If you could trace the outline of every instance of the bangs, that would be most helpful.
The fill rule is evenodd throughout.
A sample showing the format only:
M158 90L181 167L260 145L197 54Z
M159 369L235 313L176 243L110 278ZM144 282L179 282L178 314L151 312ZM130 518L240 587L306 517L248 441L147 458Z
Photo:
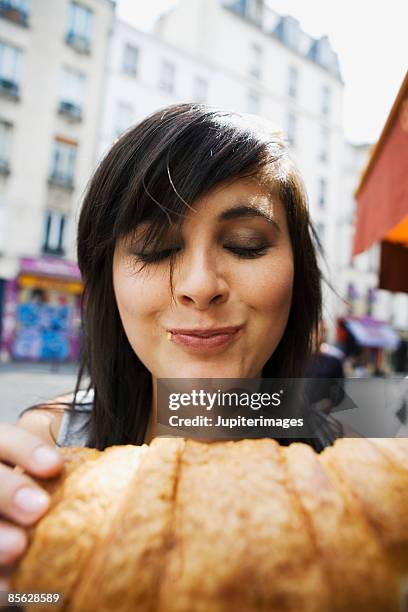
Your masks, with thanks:
M170 107L163 112L156 113L125 134L115 145L118 149L124 146L130 147L126 170L121 176L126 176L116 207L113 235L114 241L130 239L142 222L149 222L143 235L142 249L157 248L162 244L171 228L179 231L184 218L198 198L223 183L245 177L261 177L267 174L269 178L282 179L282 168L278 162L287 157L285 144L281 136L270 124L250 115L240 115L201 105L185 105Z

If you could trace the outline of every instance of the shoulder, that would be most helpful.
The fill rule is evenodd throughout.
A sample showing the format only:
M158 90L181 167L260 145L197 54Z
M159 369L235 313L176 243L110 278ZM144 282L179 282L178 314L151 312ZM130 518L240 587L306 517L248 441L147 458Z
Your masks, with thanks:
M54 445L58 435L65 410L71 408L62 402L69 402L73 395L71 394L61 395L55 398L51 399L37 407L27 408L21 415L16 424L18 426L38 436L43 439L48 443Z

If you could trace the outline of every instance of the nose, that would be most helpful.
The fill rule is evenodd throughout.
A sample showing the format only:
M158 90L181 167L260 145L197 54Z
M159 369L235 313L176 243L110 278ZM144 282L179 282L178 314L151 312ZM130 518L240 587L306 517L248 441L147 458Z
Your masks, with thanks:
M229 291L228 284L222 272L217 264L216 258L213 253L201 250L198 250L189 256L185 255L175 268L173 280L175 301L182 305L189 306L193 306L199 310L205 310L211 305L224 303L228 299Z

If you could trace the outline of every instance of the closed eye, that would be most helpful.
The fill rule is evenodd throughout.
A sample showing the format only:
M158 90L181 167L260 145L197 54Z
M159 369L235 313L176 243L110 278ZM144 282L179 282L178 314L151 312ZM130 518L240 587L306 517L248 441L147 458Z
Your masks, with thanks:
M177 253L179 249L166 249L162 251L153 252L149 253L147 252L139 253L135 254L137 258L141 261L146 264L159 262L169 258L172 253Z
M265 254L269 247L269 245L264 245L257 247L226 246L223 248L242 259L251 259L259 257ZM172 254L177 254L181 249L181 247L178 248L170 249L148 253L149 252L137 253L134 255L142 262L146 264L164 261L169 258Z
M248 248L249 247L234 247L230 246L225 248L241 258L250 259L259 257L265 254L269 247L269 245L264 245L264 246Z

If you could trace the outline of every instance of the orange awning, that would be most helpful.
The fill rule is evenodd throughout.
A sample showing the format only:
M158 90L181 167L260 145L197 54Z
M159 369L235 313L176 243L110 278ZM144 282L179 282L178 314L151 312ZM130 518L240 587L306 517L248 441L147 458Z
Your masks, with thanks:
M380 288L392 291L408 291L408 199L408 71L404 80L378 142L373 150L356 192L357 208L356 225L353 249L353 255L357 255L371 247L374 243L381 242Z
M408 247L408 216L407 216L396 226L385 236L385 240L390 242L397 243L401 244ZM408 167L407 170L408 173Z

